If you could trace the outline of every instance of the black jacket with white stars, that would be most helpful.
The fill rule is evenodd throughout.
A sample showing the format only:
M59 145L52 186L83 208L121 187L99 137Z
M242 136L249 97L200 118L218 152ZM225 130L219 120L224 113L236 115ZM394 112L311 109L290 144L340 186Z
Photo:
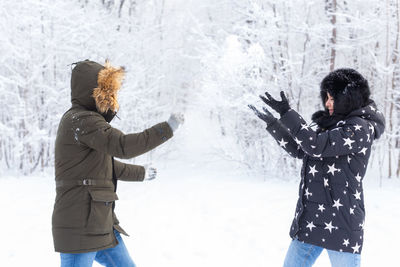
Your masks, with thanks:
M319 129L315 131L309 127L300 115L295 110L290 110L278 120L267 127L268 132L275 138L279 145L283 148L292 156L303 160L299 190L299 197L290 231L291 238L328 249L342 252L361 253L363 242L363 235L365 215L364 200L362 181L366 171L373 141L381 136L385 127L385 122L382 114L372 101L368 106L353 111L342 120L326 130Z

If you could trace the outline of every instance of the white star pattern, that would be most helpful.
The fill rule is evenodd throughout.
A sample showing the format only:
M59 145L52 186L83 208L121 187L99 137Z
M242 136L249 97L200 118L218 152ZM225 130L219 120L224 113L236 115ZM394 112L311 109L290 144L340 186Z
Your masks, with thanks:
M304 194L307 198L308 200L309 196L312 196L312 192L310 192L309 193L308 188L305 189L305 194Z
M280 146L287 150L295 140L293 151L296 146L301 149L309 149L305 156L308 161L303 161L304 165L300 185L300 195L296 214L296 218L293 222L291 236L299 234L299 238L303 237L304 242L312 240L319 242L323 246L327 245L337 251L360 253L362 249L364 223L363 221L364 215L360 207L364 199L362 183L367 167L366 156L374 153L371 146L377 133L382 125L378 123L377 127L372 120L374 116L369 109L365 106L365 122L358 113L358 118L352 118L337 123L336 132L330 132L327 142L327 147L317 144L319 134L314 135L314 129L319 129L302 121L297 121L297 132L293 132L292 141L285 135L281 135L276 140ZM352 229L346 224L351 221ZM359 231L354 237L353 231ZM322 131L321 135L327 134ZM329 233L321 230L327 230Z
M309 228L310 232L312 232L312 228L316 228L316 227L313 223L313 221L309 222L307 220L307 224L306 228Z
M328 165L328 167L329 169L327 173L332 173L333 177L335 172L336 171L340 172L340 169L336 169L335 167L335 163L331 164L333 165Z
M309 126L306 124L301 124L301 130L305 130L304 129L308 131L309 130Z
M373 125L369 124L371 125L368 127L370 131L371 129L371 133L374 134L374 129Z
M353 254L357 252L359 253L359 248L361 247L358 243L357 241L355 245L356 246L351 247L353 250Z
M330 230L328 231L331 233L332 233L332 229L335 229L335 226L332 225L332 221L330 221L329 224L325 222L326 227L324 229Z
M284 148L286 148L286 144L288 144L288 142L286 142L282 137L281 141L278 141L279 145Z
M299 140L296 136L294 139L297 144L301 146L301 143L304 141Z
M340 202L340 198L335 201L334 199L334 205L333 203L332 207L336 207L338 211L339 209L339 207L343 206Z
M354 195L354 196L357 200L361 200L361 195L360 197L361 193L362 192L358 192L357 188L356 191L356 193L352 195Z
M356 142L355 141L350 139L351 138L343 138L344 142L345 140L344 146L348 145L349 147L347 148L352 149L352 143Z
M325 187L329 186L328 181L330 181L326 178L322 178L324 179L324 187Z
M323 204L318 204L319 208L317 209L321 211L321 214L325 209Z
M315 173L319 172L315 169L316 165L312 166L309 166L310 168L309 174L310 172L313 176L314 177L315 177Z
M360 182L362 178L359 174L358 172L357 175L356 174L355 179L359 182Z
M370 106L371 111L376 111L376 109L372 106Z
M365 147L359 152L357 153L364 153L362 154L366 155L366 152L368 148L366 147Z

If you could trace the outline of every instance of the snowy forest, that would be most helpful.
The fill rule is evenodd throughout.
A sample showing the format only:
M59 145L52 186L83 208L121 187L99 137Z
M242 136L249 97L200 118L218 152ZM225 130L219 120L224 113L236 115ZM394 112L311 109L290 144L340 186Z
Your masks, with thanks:
M359 182L354 192L340 189L342 201L351 199L363 205L365 192L365 222L355 225L357 231L365 229L365 234L350 245L358 248L363 240L362 267L397 266L400 216L400 69L400 0L104 0L0 0L0 7L0 156L0 195L5 201L0 228L5 229L0 247L3 266L60 266L60 254L54 251L52 229L52 213L56 203L55 158L55 141L61 116L71 107L71 75L74 63L88 59L104 64L107 59L114 66L124 66L126 73L118 98L119 110L111 125L125 133L138 133L158 123L167 121L171 113L183 113L185 120L169 141L144 155L120 161L157 168L156 180L137 182L120 181L112 202L122 226L130 235L122 237L136 266L159 267L282 266L291 240L289 233L293 219L298 217L296 202L298 198L307 200L312 193L303 188L301 173L302 161L289 156L266 130L266 125L247 107L250 103L260 110L266 106L259 97L266 92L279 99L280 90L285 92L292 108L300 113L310 126L313 112L324 109L320 94L320 83L327 74L338 68L354 68L368 80L372 98L385 117L386 127L383 135L373 143L366 176L361 184L359 173L345 182ZM325 207L333 210L332 216L344 214L354 215L354 209L345 207L332 197ZM325 249L314 267L331 266ZM320 207L306 228L320 217L322 227L322 211ZM309 177L317 172L314 165L307 167ZM337 217L324 221L326 226L336 224ZM323 234L331 234L331 228L324 228ZM314 190L314 198L323 195ZM326 186L325 177L319 186Z
M113 125L125 132L138 132L160 121L166 120L171 112L184 112L187 122L179 138L162 150L150 153L144 160L177 160L181 158L194 163L228 164L234 168L262 173L277 172L282 168L298 171L299 163L288 157L265 131L265 125L247 108L247 104L262 105L258 97L267 90L277 97L282 89L288 94L291 105L310 122L311 113L323 108L319 95L319 82L328 72L341 67L355 68L368 79L374 99L386 117L386 134L374 146L370 167L379 170L380 179L400 178L400 59L399 55L400 17L399 0L331 0L317 1L295 0L291 1L247 0L216 1L212 0L71 0L67 1L39 0L2 0L0 6L0 50L2 63L0 67L1 115L0 162L2 171L10 171L26 175L53 168L55 135L60 118L70 106L70 79L72 63L86 59L102 62L108 59L115 65L124 66L128 72L119 96L120 109Z

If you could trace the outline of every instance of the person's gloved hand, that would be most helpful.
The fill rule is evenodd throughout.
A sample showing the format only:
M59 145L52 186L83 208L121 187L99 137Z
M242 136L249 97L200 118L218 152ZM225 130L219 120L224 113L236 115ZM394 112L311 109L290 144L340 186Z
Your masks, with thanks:
M267 125L269 125L277 120L273 115L271 112L270 112L265 108L263 108L263 109L265 113L263 113L259 111L252 105L248 105L249 108L261 119L267 123Z
M184 119L184 115L181 113L172 113L167 121L172 130L175 131L182 123L183 125Z
M153 167L152 167L149 165L143 167L145 167L145 176L144 180L146 181L155 179L157 174L157 169Z
M288 101L283 91L280 92L281 97L281 101L278 101L271 96L268 92L265 92L266 98L262 96L259 97L268 105L282 116L283 115L290 109L290 106Z

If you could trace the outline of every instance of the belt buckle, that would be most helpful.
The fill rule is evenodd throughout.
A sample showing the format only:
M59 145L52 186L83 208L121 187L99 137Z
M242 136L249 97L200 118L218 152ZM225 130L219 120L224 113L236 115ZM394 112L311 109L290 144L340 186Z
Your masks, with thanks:
M85 179L87 178L83 179L82 184L86 186L91 185L90 179Z

